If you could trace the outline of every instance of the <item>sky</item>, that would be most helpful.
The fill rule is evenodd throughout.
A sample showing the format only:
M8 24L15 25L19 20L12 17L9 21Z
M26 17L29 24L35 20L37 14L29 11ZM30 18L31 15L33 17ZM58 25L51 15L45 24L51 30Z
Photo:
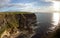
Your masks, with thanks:
M60 0L0 0L0 12L11 11L20 11L33 12L52 12L53 10L53 1L60 1Z

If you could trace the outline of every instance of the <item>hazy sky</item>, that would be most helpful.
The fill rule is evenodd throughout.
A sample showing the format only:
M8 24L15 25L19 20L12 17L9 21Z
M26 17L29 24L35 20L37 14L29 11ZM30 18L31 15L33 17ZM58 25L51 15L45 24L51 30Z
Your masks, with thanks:
M53 3L52 1L60 1L60 0L0 0L0 12L7 11L23 11L36 12L43 12L48 11L52 11L52 7Z

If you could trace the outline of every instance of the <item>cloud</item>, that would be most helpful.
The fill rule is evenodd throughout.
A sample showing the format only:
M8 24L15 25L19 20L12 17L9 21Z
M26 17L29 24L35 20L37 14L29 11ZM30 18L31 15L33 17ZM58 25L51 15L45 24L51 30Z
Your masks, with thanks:
M31 4L30 3L26 4L28 3L23 4L25 3L9 3L13 1L11 0L0 0L0 8L9 7L24 7L28 5L29 6L30 5L31 7Z
M13 7L13 9L9 9L9 11L20 11L33 12L46 12L53 11L51 9L53 8L50 6L46 6L44 7L40 6L36 6L34 2L31 3L20 3L10 4L10 7ZM8 4L8 6L9 6L9 5ZM15 8L14 9L14 7L15 7Z
M9 4L10 1L11 3L11 0L0 0L0 8L4 7L8 4Z
M0 3L3 4L9 3L11 0L0 0Z
M22 11L35 12L44 12L53 11L51 9L53 8L50 6L42 6L38 5L40 6L36 5L37 3L36 2L24 3L19 3L21 2L17 3L11 3L10 4L11 0L0 0L0 5L1 3L0 8L2 8L3 10L4 6L8 12L9 11ZM44 0L46 1L48 0ZM10 9L9 10L9 8L10 8ZM5 10L5 9L4 9L4 10Z
M56 1L60 1L60 0L44 0L42 1L49 2Z
M11 4L7 4L6 7L10 8L10 9L6 11L20 11L33 12L47 12L51 11L51 6L44 6L46 7L40 6L35 6L35 3L15 3Z
M60 0L52 0L55 1L60 1Z

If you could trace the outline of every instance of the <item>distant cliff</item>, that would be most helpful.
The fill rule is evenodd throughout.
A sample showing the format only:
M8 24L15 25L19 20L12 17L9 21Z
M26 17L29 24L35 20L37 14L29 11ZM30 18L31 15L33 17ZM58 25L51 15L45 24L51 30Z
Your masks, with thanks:
M21 35L25 38L26 36L26 38L30 37L29 38L33 35L35 34L35 27L37 26L36 23L37 22L36 19L36 15L33 13L23 13L25 12L21 13L15 13L17 12L14 13L10 12L12 13L8 12L10 13L6 12L8 13L4 12L6 13L0 13L0 38L6 38L4 37L11 38L19 38L17 37L22 38L18 36L22 36Z

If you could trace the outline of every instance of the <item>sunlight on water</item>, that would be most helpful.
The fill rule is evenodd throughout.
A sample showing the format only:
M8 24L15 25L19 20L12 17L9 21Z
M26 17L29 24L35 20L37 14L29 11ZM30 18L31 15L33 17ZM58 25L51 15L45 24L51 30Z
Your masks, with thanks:
M53 25L58 25L59 19L59 13L53 13L53 19L52 17Z
M59 20L60 14L56 12L57 13L53 13L52 18L52 26L48 29L52 30L47 32L52 32L56 30L55 28L58 28L59 24L58 26L59 22Z
M53 26L50 28L53 30L56 28L54 27L58 27L59 21L59 16L60 18L59 14L60 8L59 10L60 6L60 2L58 1L53 1L53 8L55 12L53 13L52 20L53 24L52 22Z
M50 29L53 29L58 26L59 20L59 13L53 13L53 15L52 19L53 23L51 24L55 25Z

